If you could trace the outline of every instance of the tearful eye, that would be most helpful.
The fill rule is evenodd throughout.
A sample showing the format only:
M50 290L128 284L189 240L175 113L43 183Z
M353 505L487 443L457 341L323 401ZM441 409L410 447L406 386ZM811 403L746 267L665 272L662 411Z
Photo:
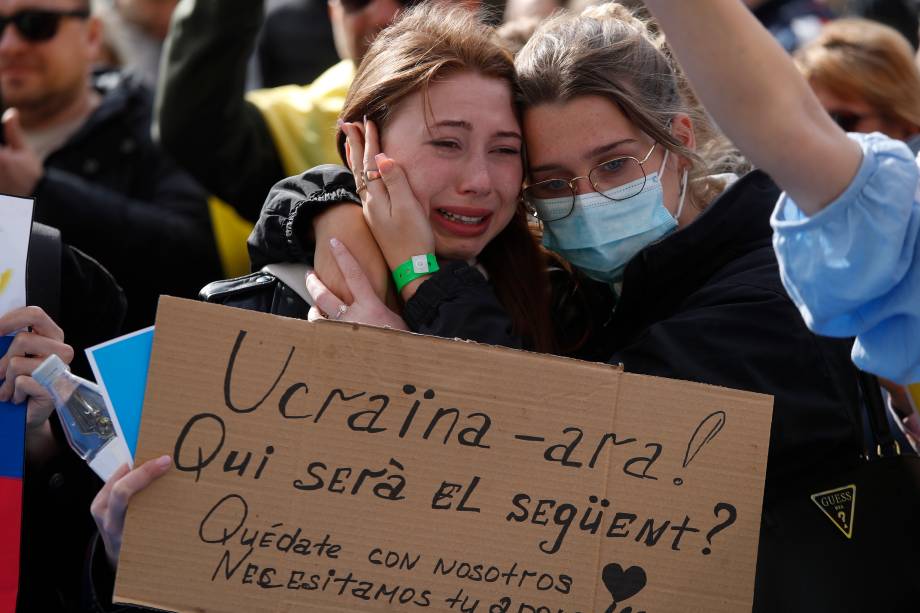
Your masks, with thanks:
M600 171L607 173L614 173L622 170L626 163L626 160L622 158L606 162L597 167Z
M569 186L567 181L560 179L551 179L540 183L541 188L546 190L553 191L558 191L560 192L569 190Z

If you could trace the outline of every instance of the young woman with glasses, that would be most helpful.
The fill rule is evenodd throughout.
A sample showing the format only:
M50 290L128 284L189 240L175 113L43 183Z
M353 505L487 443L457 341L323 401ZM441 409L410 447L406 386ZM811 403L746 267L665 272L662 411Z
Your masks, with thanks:
M776 531L770 511L802 471L832 471L852 456L858 403L857 374L849 358L849 343L812 335L783 287L771 240L770 213L781 192L767 175L757 170L740 177L720 173L743 170L743 163L702 115L662 39L645 23L614 2L580 16L560 14L544 23L517 56L516 63L522 106L527 165L523 201L542 226L543 244L599 283L581 285L583 291L603 289L617 297L615 309L589 315L596 324L591 342L605 349L604 359L623 364L626 371L696 381L773 395L773 424L765 491L764 531ZM755 611L769 610L767 598L782 587L769 584L769 573L760 572L755 597ZM412 211L395 191L390 191L393 210ZM376 237L384 234L386 217L380 216L371 224ZM362 308L358 299L350 308Z

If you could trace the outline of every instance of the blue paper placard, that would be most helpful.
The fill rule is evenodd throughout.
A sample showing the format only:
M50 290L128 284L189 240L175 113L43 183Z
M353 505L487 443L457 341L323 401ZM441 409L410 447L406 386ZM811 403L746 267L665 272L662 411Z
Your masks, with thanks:
M153 340L154 331L153 326L91 348L86 351L97 382L108 400L116 416L131 455L135 455Z
M23 472L26 404L17 405L7 402L0 402L0 477L22 478ZM0 337L0 357L4 356L13 340L12 336Z

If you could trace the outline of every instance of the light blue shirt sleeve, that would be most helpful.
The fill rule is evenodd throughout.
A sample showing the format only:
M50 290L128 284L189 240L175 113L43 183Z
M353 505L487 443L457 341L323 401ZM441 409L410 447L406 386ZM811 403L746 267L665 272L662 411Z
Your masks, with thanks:
M856 176L842 195L813 217L807 217L785 193L780 197L771 219L774 232L773 240L784 285L811 330L826 336L857 337L852 357L859 368L904 383L920 382L920 167L905 144L876 133L869 135L850 134L863 149L863 160Z

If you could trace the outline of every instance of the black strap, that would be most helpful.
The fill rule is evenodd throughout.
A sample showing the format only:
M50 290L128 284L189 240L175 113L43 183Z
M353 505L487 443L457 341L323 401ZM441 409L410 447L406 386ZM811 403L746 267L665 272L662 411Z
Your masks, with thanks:
M859 382L863 400L863 405L867 413L871 439L875 444L877 448L865 450L870 454L888 454L898 449L898 444L887 417L887 409L884 402L878 377L862 371L858 371Z
M26 294L27 304L41 307L53 320L60 321L61 305L61 272L62 244L60 230L38 223L33 223L29 246L26 273Z

